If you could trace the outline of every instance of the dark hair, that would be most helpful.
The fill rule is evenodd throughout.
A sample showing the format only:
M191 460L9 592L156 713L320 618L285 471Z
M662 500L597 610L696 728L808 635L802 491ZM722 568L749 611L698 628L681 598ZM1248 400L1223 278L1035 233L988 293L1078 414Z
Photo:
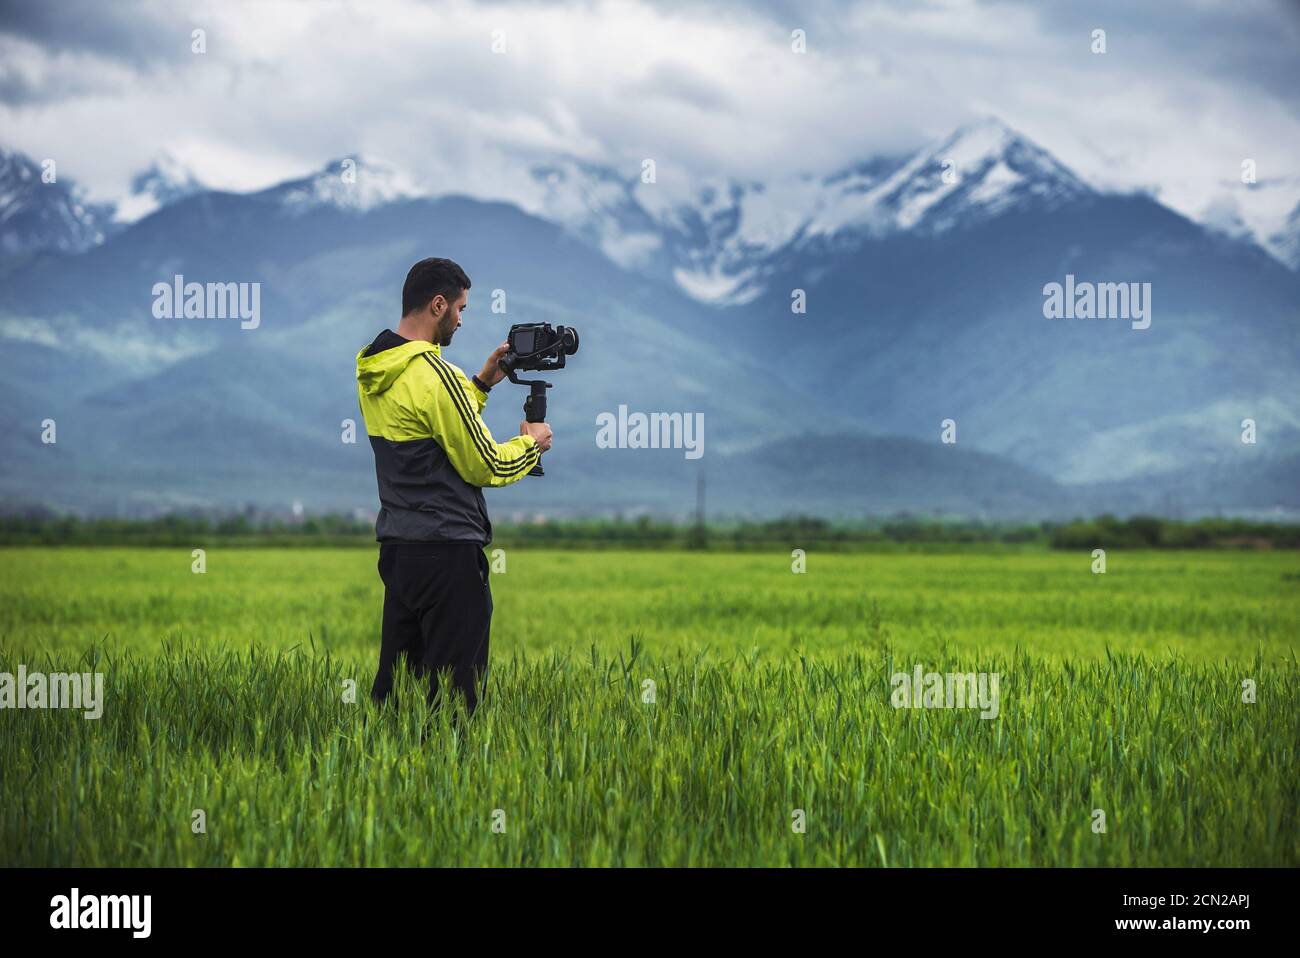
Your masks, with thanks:
M413 265L408 273L403 287L402 300L402 316L407 315L428 305L434 297L440 294L450 303L454 302L462 291L471 288L470 279L460 266L451 260L442 258L426 258Z

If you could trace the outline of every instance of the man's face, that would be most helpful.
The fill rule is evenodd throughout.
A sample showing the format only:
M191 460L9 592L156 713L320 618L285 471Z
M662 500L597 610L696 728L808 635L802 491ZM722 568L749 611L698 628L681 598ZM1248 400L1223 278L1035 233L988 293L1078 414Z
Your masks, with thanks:
M467 306L468 290L461 290L456 300L447 305L440 319L436 321L435 332L436 340L440 346L445 347L449 345L454 334L461 324L461 311ZM439 306L448 303L442 296L436 296L429 307L437 314Z

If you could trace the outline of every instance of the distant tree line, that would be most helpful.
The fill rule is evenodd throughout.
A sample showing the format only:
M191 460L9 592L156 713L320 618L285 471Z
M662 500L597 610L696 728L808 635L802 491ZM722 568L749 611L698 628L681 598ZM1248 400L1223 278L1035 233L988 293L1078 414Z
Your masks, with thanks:
M1211 548L1300 548L1300 525L1229 519L1205 519L1187 522L1140 516L1123 520L1105 514L1097 518L1066 523L1007 523L903 517L838 523L811 517L699 525L640 517L633 519L574 519L494 524L494 544L506 547L752 550L801 548L834 551L984 547L997 549L1033 545L1058 549ZM44 514L0 515L0 545L119 545L201 547L210 542L228 546L374 546L372 522L343 515L319 515L290 520L234 514L228 516L172 515L149 519L85 518Z
M1096 548L1137 549L1260 548L1289 549L1300 548L1300 525L1224 518L1208 518L1187 522L1148 516L1137 516L1122 520L1108 514L1091 520L1078 520L1052 529L1048 543L1056 549L1092 549Z

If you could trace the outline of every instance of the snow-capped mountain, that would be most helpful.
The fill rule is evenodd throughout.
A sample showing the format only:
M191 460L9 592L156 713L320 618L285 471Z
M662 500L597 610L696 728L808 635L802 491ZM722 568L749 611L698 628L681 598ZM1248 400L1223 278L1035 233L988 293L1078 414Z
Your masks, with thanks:
M719 305L743 305L761 294L771 264L787 247L804 248L816 242L838 243L905 232L932 235L982 222L1016 208L1052 209L1092 194L1093 190L1073 172L999 120L990 118L962 127L943 140L908 157L876 157L825 177L797 175L762 183L719 179L703 182L685 200L670 191L598 165L572 160L535 166L533 176L546 187L539 212L593 244L622 265L671 277L682 290L699 301Z
M744 301L739 289L753 277L752 264L787 243L798 227L799 216L790 214L814 192L796 180L769 185L714 177L685 190L673 182L642 182L638 171L631 175L572 157L563 157L533 166L529 171L541 189L534 212L596 247L621 266L673 281L692 298L708 303ZM782 201L772 204L771 196L779 195Z
M1049 210L1086 196L1093 190L1051 155L992 117L961 128L935 146L920 151L889 176L876 184L855 184L855 193L840 188L810 219L803 231L805 240L820 236L831 236L849 230L861 230L875 237L908 230L929 235L984 221L1015 208L1029 206Z
M408 174L383 161L361 156L337 158L309 176L270 187L256 195L273 200L292 212L301 213L324 206L357 212L367 211L397 200L426 195Z
M0 250L8 256L51 250L63 252L81 252L102 242L111 230L112 207L87 202L74 182L60 175L56 166L52 168L53 182L45 182L43 166L21 153L0 148Z
M157 156L150 166L133 177L131 183L131 192L118 203L114 217L120 222L134 222L165 206L204 190L205 186L183 163L171 154L164 151Z
M624 170L566 155L554 156L528 166L532 198L520 202L525 211L556 223L621 266L670 282L697 301L708 305L745 305L763 293L777 263L791 251L850 246L895 234L935 235L984 222L1011 210L1033 208L1048 211L1096 194L1081 178L1045 151L994 117L967 125L909 156L877 156L826 176L795 174L762 182L713 177L685 185L667 169L652 183L642 182L640 166ZM196 176L166 152L132 180L132 190L108 216L65 191L57 194L63 202L32 204L30 184L40 185L39 168L28 158L7 153L0 184L5 190L5 206L0 208L0 240L7 251L40 248L80 250L97 243L117 224L132 222L203 189ZM436 196L408 173L375 158L356 156L337 159L311 175L265 189L259 194L298 214L327 205L360 213L401 199ZM1300 215L1276 208L1286 192L1277 185L1249 190L1207 206L1198 220L1220 233L1253 241L1293 269L1300 265Z

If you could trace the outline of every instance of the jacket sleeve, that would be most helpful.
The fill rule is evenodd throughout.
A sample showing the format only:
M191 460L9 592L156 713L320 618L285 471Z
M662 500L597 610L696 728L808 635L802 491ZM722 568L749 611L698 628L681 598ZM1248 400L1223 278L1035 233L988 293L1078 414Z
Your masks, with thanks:
M469 484L482 487L498 487L508 485L524 477L538 462L541 454L532 436L520 435L500 444L495 441L480 415L486 398L457 367L427 353L426 357L435 380L431 400L424 408L425 421L432 436L444 450L459 475Z
M464 383L465 389L474 401L476 409L480 414L485 406L487 399L487 394L477 387L472 380L465 377L463 371L457 369L461 379Z

